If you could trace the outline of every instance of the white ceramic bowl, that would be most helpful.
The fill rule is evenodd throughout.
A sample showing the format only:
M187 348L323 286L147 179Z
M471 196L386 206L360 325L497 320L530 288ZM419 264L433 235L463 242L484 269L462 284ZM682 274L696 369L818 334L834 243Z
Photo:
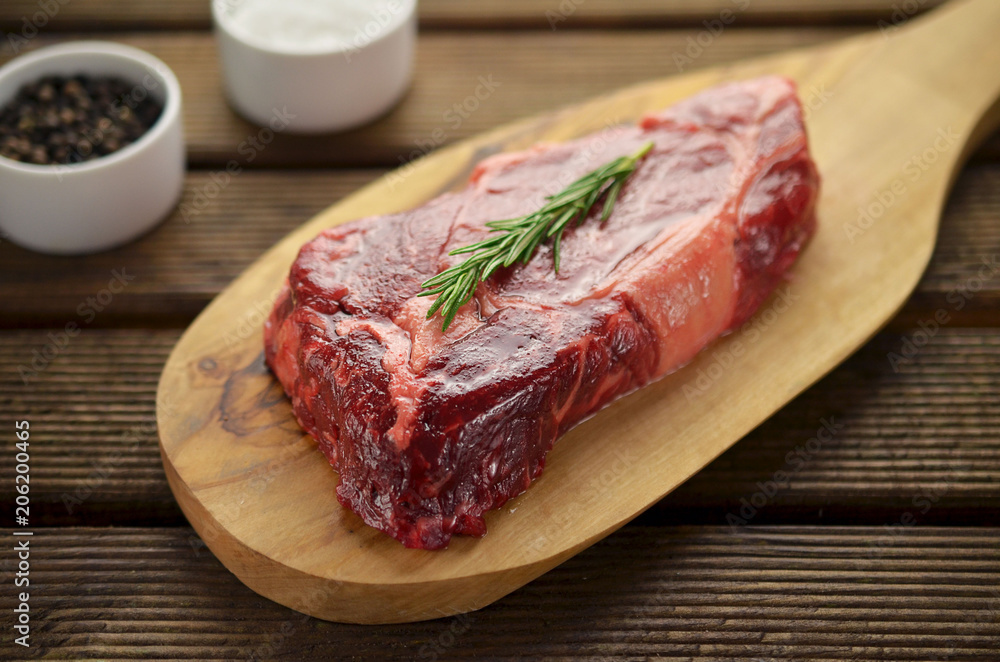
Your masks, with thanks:
M246 30L234 16L244 8L246 0L212 0L212 10L225 90L230 103L237 112L257 125L297 133L310 133L346 130L374 120L392 108L406 92L411 81L417 28L416 0L389 0L382 15L359 27L354 37L320 48L277 45Z
M181 90L175 76L163 62L141 50L108 42L80 41L43 48L17 58L0 68L0 107L7 104L24 85L47 75L113 75L135 84L133 95L149 94L163 103L163 112L152 128L135 142L105 157L68 165L35 165L0 157L0 228L12 241L31 249L47 253L74 254L101 251L129 241L150 230L170 212L180 197L184 181L185 157L181 115Z

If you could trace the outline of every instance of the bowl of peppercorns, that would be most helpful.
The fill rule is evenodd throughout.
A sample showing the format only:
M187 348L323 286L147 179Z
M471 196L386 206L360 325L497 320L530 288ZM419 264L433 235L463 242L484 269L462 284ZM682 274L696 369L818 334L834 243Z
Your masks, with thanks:
M60 254L90 253L111 248L141 236L164 219L175 206L183 188L185 156L181 112L181 90L175 76L163 62L142 50L109 42L83 41L45 47L21 56L0 67L0 228L11 240L35 251Z

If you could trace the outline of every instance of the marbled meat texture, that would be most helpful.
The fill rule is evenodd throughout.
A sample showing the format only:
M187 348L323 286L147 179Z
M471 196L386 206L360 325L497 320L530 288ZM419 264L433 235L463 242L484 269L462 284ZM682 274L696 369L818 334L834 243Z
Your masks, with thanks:
M713 88L626 127L608 129L574 141L489 157L476 167L466 188L406 212L358 220L325 231L302 248L265 329L266 359L293 402L295 415L339 473L338 500L372 526L413 548L440 549L456 534L482 536L486 530L483 514L526 490L543 469L546 454L561 434L615 399L681 367L717 337L744 322L773 291L814 231L819 178L809 153L800 104L791 80L767 77ZM445 334L440 316L425 318L433 298L418 297L422 282L463 258L447 252L483 238L487 221L519 216L541 207L545 197L619 156L632 153L649 140L656 144L626 184L609 220L601 224L594 214L563 237L560 272L555 275L550 247L542 246L529 264L502 270L482 284Z

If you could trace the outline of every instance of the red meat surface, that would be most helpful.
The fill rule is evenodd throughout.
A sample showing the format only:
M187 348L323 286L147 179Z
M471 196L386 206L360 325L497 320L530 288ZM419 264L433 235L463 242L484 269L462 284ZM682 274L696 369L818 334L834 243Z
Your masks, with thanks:
M524 491L543 470L546 454L560 435L613 400L683 366L714 339L744 322L774 289L814 231L819 178L811 158L794 83L782 78L769 77L715 87L627 127L609 129L574 141L494 156L478 164L465 190L441 196L419 208L397 214L363 219L326 230L302 248L265 328L266 360L292 400L296 417L339 473L338 500L369 524L413 548L443 549L454 534L484 535L484 514ZM515 217L538 209L549 195L617 157L632 153L649 140L655 145L626 184L608 221L592 217L563 235L560 273L554 273L551 249L543 245L528 264L501 271L483 283L444 334L441 317L425 318L433 298L418 297L422 282L465 257L447 253L484 237L486 221Z

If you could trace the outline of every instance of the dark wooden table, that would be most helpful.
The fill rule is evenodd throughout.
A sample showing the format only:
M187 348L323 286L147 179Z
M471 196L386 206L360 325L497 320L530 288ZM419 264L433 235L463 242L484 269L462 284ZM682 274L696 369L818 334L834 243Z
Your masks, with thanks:
M1000 275L981 268L1000 256L1000 136L993 136L965 168L950 199L932 265L903 312L865 348L633 524L502 601L472 615L418 624L377 627L337 625L310 619L255 595L224 569L189 528L167 488L157 447L153 397L162 363L185 326L231 279L281 236L334 201L432 145L435 135L448 143L503 123L636 82L677 72L673 59L725 8L737 8L737 18L690 66L698 67L878 29L903 5L940 3L879 0L422 0L419 57L415 87L396 112L365 130L315 139L280 135L249 164L239 145L258 130L231 114L222 99L206 0L53 0L59 12L42 26L29 47L82 36L112 39L139 46L162 58L177 72L184 90L190 168L183 208L152 234L120 250L82 258L50 258L0 243L0 480L6 525L14 525L14 420L31 422L32 649L17 648L12 641L14 553L4 544L0 658L391 659L537 658L596 659L1000 660ZM0 5L0 30L19 33L46 2L6 0ZM443 113L475 91L479 76L490 76L501 85L456 127ZM805 449L823 419L840 427L830 442ZM247 169L221 186L217 175L232 158ZM116 271L133 280L109 300L104 291ZM950 324L927 333L927 323L940 308L950 312ZM64 343L60 332L72 321L83 331ZM778 470L791 476L787 484L771 485Z

